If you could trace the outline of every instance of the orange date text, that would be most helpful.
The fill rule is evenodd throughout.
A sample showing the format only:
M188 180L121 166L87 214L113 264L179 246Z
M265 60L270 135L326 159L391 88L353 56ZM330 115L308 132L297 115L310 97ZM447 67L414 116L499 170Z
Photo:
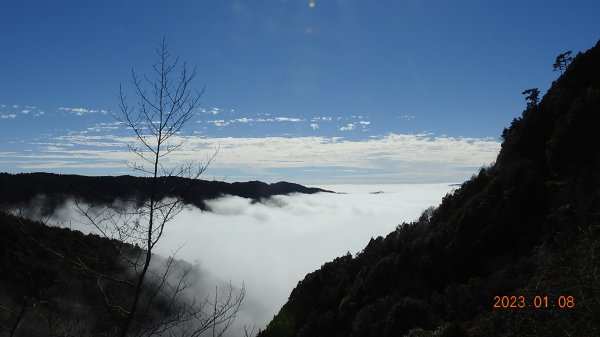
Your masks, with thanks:
M575 300L573 296L560 296L556 297L542 296L535 296L528 298L524 296L513 296L494 296L493 305L493 309L515 309L534 308L536 309L551 308L570 309L575 307Z

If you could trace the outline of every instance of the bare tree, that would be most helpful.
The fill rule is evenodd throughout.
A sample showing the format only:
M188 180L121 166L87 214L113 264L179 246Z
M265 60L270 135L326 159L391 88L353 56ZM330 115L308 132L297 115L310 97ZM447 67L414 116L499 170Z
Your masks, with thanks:
M134 169L149 176L150 185L145 196L129 201L119 208L95 208L76 203L77 210L101 235L113 239L113 246L121 261L134 276L128 277L107 274L92 267L81 261L75 261L76 266L86 271L97 279L97 286L108 308L124 319L116 334L121 337L163 335L196 336L210 330L216 336L221 336L234 320L239 310L245 294L244 287L237 291L231 286L221 297L217 289L212 298L197 299L190 294L191 284L188 279L192 270L191 266L183 266L172 257L162 261L161 267L156 266L154 249L163 236L167 223L186 207L182 200L181 193L174 193L169 182L170 177L198 178L212 161L217 151L204 162L179 165L167 165L164 157L181 148L187 139L181 135L182 128L192 117L204 90L192 90L191 84L196 76L196 70L189 70L185 63L179 66L179 60L170 61L167 44L164 38L156 50L158 59L150 76L138 76L132 69L131 82L137 99L130 105L122 85L119 91L120 115L112 115L135 134L136 142L128 147L139 159L132 164ZM130 289L125 299L117 289ZM133 244L140 249L133 249Z
M187 139L180 134L184 125L192 118L203 91L192 90L191 85L196 75L196 70L189 71L185 64L179 66L178 60L170 61L167 44L163 38L156 51L158 57L151 76L138 76L132 71L132 83L137 100L130 106L121 85L119 90L120 114L113 116L134 133L137 142L129 147L139 160L133 164L134 169L149 176L147 190L132 198L116 200L112 205L85 205L76 200L75 205L85 223L91 225L100 236L109 239L99 241L91 237L85 242L77 242L78 249L72 250L41 240L25 225L23 209L19 208L18 230L27 244L31 243L36 252L41 248L55 259L64 263L65 271L81 272L95 284L97 292L90 288L87 282L77 276L75 281L67 277L57 279L23 298L0 304L0 334L21 335L38 334L43 330L50 336L171 336L194 337L209 333L213 336L222 336L236 318L245 295L245 286L236 289L230 284L224 289L215 288L214 293L198 293L193 278L198 278L199 270L175 258L177 251L171 257L163 258L154 254L155 247L164 235L166 225L186 207L181 197L186 186L175 186L173 182L185 184L186 180L173 178L198 178L213 160L218 150L203 163L198 162L181 165L170 165L164 160L166 156L181 148ZM28 247L15 247L15 254L26 254L29 258ZM36 275L37 270L26 270L26 274ZM49 219L40 221L46 224ZM87 250L81 255L82 248Z

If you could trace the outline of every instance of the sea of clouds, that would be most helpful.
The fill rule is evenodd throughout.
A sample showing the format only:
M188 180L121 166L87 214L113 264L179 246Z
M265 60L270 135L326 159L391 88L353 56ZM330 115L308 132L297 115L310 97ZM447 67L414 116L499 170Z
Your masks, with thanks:
M415 220L426 207L439 204L444 195L454 188L447 184L407 185L345 185L319 186L340 193L298 194L287 196L276 196L256 204L245 198L229 196L207 202L213 212L201 212L197 209L184 210L170 225L157 250L166 256L174 249L184 243L179 253L180 258L199 264L201 268L222 280L231 281L233 285L245 285L247 293L245 308L239 320L249 322L262 328L280 309L297 283L307 274L317 269L323 264L349 252L354 255L362 250L372 237L384 236L394 230L398 224Z
M444 195L456 188L449 184L403 184L399 185L342 185L318 186L338 193L299 194L276 196L256 202L241 197L227 196L206 202L211 211L203 211L194 207L186 208L167 224L163 238L155 248L155 252L164 256L170 256L177 251L177 257L193 264L202 273L201 284L195 285L200 299L217 286L222 290L230 284L239 289L244 285L246 292L243 308L230 332L239 335L244 325L263 329L285 302L292 290L306 274L316 270L325 263L349 252L353 255L363 250L371 238L388 235L399 224L416 220L424 209L433 205L437 206ZM55 213L54 219L62 225L88 233L94 231L75 210L74 202L68 202Z

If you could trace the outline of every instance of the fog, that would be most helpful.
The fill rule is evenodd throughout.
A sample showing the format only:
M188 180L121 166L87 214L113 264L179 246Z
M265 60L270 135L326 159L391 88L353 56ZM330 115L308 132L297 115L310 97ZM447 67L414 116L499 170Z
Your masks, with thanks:
M239 319L263 328L286 301L291 291L305 275L317 269L324 263L349 252L354 255L362 250L372 237L385 236L402 222L415 220L426 207L439 204L444 195L453 189L447 184L429 185L388 185L376 186L346 185L320 186L343 194L322 193L311 195L276 196L257 204L247 199L230 196L207 202L213 212L201 212L197 209L184 210L170 225L157 250L166 255L184 243L178 255L188 261L198 263L202 269L210 272L221 280L230 281L235 285L245 284L247 293L244 311Z
M206 202L211 211L202 211L194 207L187 207L167 225L164 236L155 248L155 252L167 257L177 251L177 257L194 264L202 275L195 286L198 292L213 290L215 285L223 288L230 283L235 287L245 286L246 292L243 308L231 330L232 335L238 334L244 324L263 329L285 302L292 290L306 274L316 270L323 264L349 252L354 255L362 250L372 237L384 236L394 230L399 223L416 220L422 211L430 206L439 204L442 197L454 188L448 184L407 184L403 185L343 185L317 186L339 193L297 194L286 196L276 196L256 202L240 197L228 196ZM55 213L53 219L61 225L87 232L93 231L74 210L74 202L69 202ZM198 298L207 296L199 293Z

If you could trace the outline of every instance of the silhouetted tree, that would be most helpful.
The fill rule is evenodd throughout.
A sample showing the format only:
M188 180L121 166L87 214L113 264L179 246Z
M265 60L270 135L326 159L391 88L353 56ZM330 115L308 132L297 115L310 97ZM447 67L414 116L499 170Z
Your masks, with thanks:
M146 194L116 210L105 208L99 210L76 203L78 210L101 235L111 238L123 264L134 274L133 280L106 274L84 265L80 266L98 279L97 285L105 299L106 305L123 318L117 333L120 337L169 334L184 336L197 336L208 330L212 330L214 335L221 335L231 324L239 309L245 294L244 286L237 294L232 287L222 295L215 291L215 297L198 301L194 299L188 300L184 294L191 285L187 279L191 267L180 269L173 257L163 260L162 269L150 268L152 261L156 260L153 255L154 249L163 236L166 225L185 207L181 194L172 193L165 183L167 177L182 177L196 179L200 176L215 157L217 151L204 164L196 163L169 167L164 158L182 147L187 139L179 135L183 127L192 117L204 90L191 90L191 84L196 75L196 70L189 70L185 63L178 68L178 59L170 61L167 43L163 38L156 51L158 59L154 65L152 75L139 77L133 70L131 80L137 100L131 107L121 85L119 90L120 114L113 116L134 133L137 143L128 147L140 160L132 164L135 170L149 175L150 181ZM113 284L125 285L131 290L125 297L110 293ZM133 251L123 243L133 244L142 249Z
M532 88L526 90L522 92L522 94L527 96L525 98L527 102L527 108L536 107L539 102L539 92L538 88Z
M553 66L553 71L555 71L560 70L561 74L565 71L569 64L573 59L570 55L571 55L572 51L568 51L566 52L558 55Z

